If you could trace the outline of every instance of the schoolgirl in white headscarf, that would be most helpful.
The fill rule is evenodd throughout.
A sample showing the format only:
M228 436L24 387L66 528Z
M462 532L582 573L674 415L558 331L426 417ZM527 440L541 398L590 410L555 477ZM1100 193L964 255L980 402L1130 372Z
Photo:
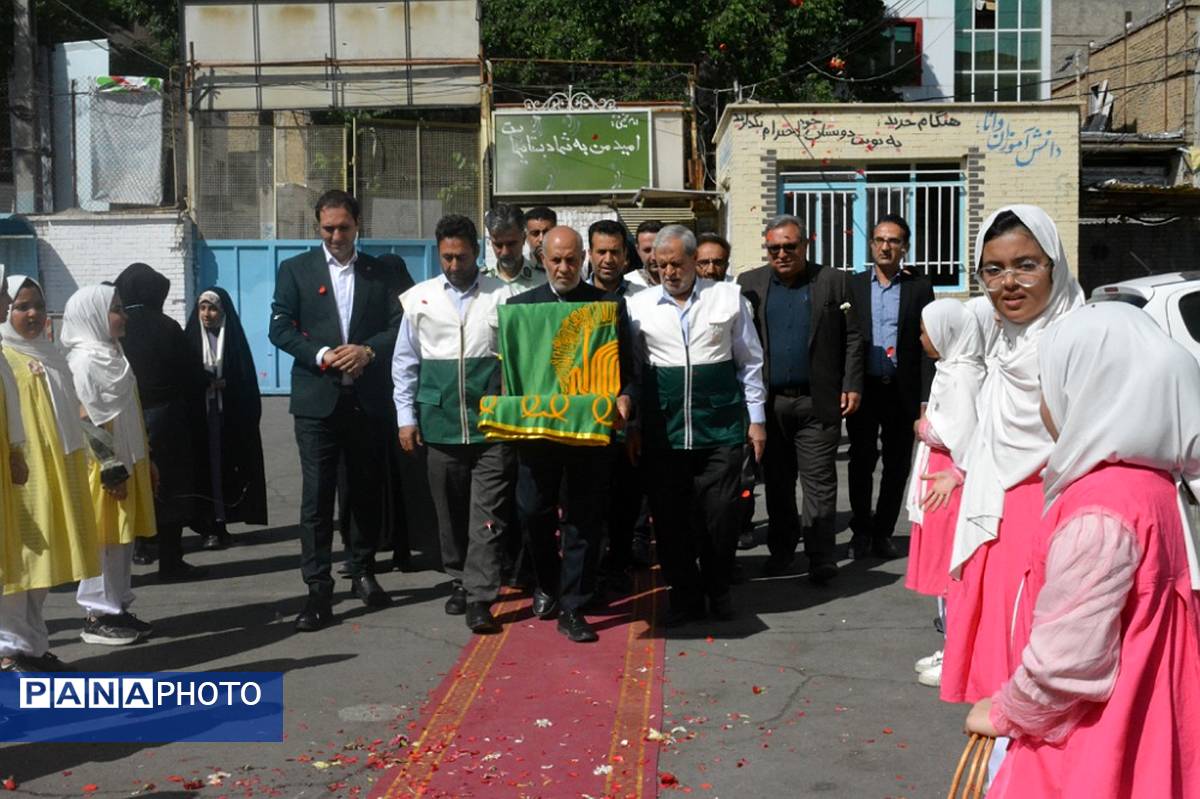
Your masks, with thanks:
M156 529L153 501L153 468L148 457L147 439L133 372L119 344L126 316L113 286L101 285L81 288L68 301L64 312L61 339L79 399L90 422L111 432L116 457L124 466L130 476L118 485L103 485L100 462L93 460L90 470L91 493L102 546L102 575L81 581L76 599L88 614L81 637L90 644L125 645L150 632L149 626L127 611L134 598L131 586L131 570L134 538L154 536Z
M1082 304L1083 292L1071 273L1062 241L1052 220L1039 207L1015 204L993 213L981 227L974 249L979 284L991 298L998 324L986 355L987 373L978 400L978 426L965 455L966 475L951 553L950 570L961 578L951 583L941 690L944 701L973 702L992 694L1012 670L1016 654L1011 648L1015 608L1033 534L1040 520L1042 490L1039 474L1054 444L1039 417L1038 343L1047 326Z
M10 275L8 280L13 300L11 311L0 327L4 356L14 378L26 435L25 453L30 479L14 492L14 533L5 537L3 595L0 599L0 669L23 671L54 671L64 667L49 650L49 638L42 611L48 588L99 575L99 543L93 509L89 502L81 501L89 492L84 439L79 420L79 403L64 354L48 337L46 305L40 284L25 275Z
M23 485L29 476L22 449L25 436L16 384L7 360L0 357L0 579L6 586L11 580L15 586L25 580L25 572L20 543L16 537L16 486ZM7 634L6 628L17 628L18 624L2 624L0 628L0 671L21 671L19 662L23 649L20 641L14 636ZM5 266L0 263L0 317L6 316L11 299L5 274ZM0 600L0 614L7 616L17 609ZM22 601L21 618L25 615Z
M976 428L976 400L984 377L983 340L975 314L957 299L942 299L929 304L921 311L922 342L928 356L935 359L935 373L925 414L918 426L919 443L907 493L907 513L912 524L905 586L911 590L937 598L944 626L945 618L945 595L949 582L948 563L961 492L962 472L955 464L965 462L966 451ZM940 684L942 650L916 662L920 683L934 687Z
M1180 481L1200 485L1200 365L1139 309L1118 302L1086 306L1048 328L1039 347L1046 426L1056 438L1045 471L1046 517L1035 539L1021 611L1033 621L1014 643L1022 655L1010 678L994 696L975 705L966 724L973 731L1010 736L1013 742L988 797L1200 797L1200 604L1194 591L1200 584L1189 514L1180 504Z

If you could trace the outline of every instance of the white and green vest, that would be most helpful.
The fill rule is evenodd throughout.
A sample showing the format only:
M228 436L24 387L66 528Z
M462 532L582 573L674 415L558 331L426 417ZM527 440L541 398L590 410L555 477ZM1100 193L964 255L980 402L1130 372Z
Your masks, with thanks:
M491 384L498 373L499 362L496 353L497 306L509 296L508 289L497 278L479 275L477 293L468 306L465 318L460 320L456 304L444 288L445 278L439 275L412 287L400 297L404 313L418 343L421 362L415 404L422 437L433 444L458 444L481 443L485 439L478 429L479 397L496 390Z
M701 449L742 444L746 436L746 413L744 397L733 358L733 328L741 310L742 296L738 285L697 278L693 303L687 312L690 333L688 343L684 342L676 303L659 301L663 292L655 286L626 298L631 324L644 354L645 369L641 402L643 440L647 446L674 449Z

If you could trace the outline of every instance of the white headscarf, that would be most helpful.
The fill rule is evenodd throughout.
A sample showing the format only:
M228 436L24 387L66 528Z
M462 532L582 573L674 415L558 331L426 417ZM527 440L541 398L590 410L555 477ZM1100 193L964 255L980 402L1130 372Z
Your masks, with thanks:
M4 391L9 443L10 447L22 445L25 441L25 435L20 407L19 394L13 373L7 359L0 354L0 386ZM0 286L4 282L6 274L6 265L0 262Z
M140 417L135 377L119 343L113 340L109 331L108 314L116 288L109 285L95 285L79 289L68 301L64 310L61 339L73 377L75 389L91 421L98 426L113 420L113 436L117 455L129 469L146 455L144 424Z
M199 332L201 340L203 363L206 370L217 379L221 379L223 375L223 363L226 327L226 315L219 295L212 291L205 291L197 298L197 306L202 302L207 302L221 311L221 319L220 328L216 336L216 343L215 350L212 344L212 337L208 329L201 320L199 326ZM217 398L218 410L223 410L223 399L221 391L211 387L206 390L206 401Z
M966 301L965 305L975 317L982 337L983 351L985 357L990 352L999 336L1000 330L1000 324L997 317L997 312L989 296L977 296Z
M219 295L211 291L205 291L198 297L197 306L201 302L208 302L222 312L220 329L216 336L217 342L215 350L212 346L208 329L201 322L200 327L202 343L203 362L206 369L218 379L222 376L225 335L225 320L224 309Z
M41 365L46 377L53 409L64 454L69 454L83 447L85 443L79 423L78 408L80 403L73 384L72 374L65 356L57 344L50 339L48 326L36 339L25 339L12 324L11 316L0 325L0 339L5 347L26 356ZM44 294L41 285L31 277L15 274L8 277L10 292L14 299L24 285L28 282Z
M950 573L956 573L976 549L996 537L1004 504L1005 492L1039 471L1049 456L1054 444L1041 422L1037 351L1039 337L1048 325L1084 303L1083 291L1069 269L1066 253L1054 222L1042 209L1031 205L1010 205L995 211L981 226L975 242L974 263L976 270L981 262L985 236L1000 214L1011 210L1034 236L1042 249L1053 262L1051 291L1047 307L1032 321L1022 324L1010 322L1000 314L999 332L987 351L987 375L978 399L978 429L969 449L965 465L967 472L950 561Z
M926 305L921 314L925 330L939 356L926 410L926 417L936 434L947 447L956 463L964 463L968 446L976 427L976 400L985 375L983 343L976 317L962 302L954 299L942 299ZM910 478L907 508L910 520L918 524L923 523L922 503L926 482L920 477L927 472L931 452L928 445L920 441Z
M1111 302L1089 305L1048 329L1042 339L1039 355L1043 393L1048 410L1060 434L1047 463L1044 478L1047 509L1067 487L1102 464L1118 462L1164 470L1189 483L1194 494L1200 495L1200 365L1190 353L1164 333L1143 310L1121 303ZM1181 505L1192 588L1200 591L1200 569L1196 555L1199 534Z

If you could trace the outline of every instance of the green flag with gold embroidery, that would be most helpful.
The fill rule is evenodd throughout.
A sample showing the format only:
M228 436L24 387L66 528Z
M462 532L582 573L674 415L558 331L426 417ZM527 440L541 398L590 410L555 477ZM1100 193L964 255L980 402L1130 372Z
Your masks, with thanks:
M481 397L479 428L489 440L510 441L541 439L572 445L607 446L612 436L620 378L616 303L607 301L586 303L538 303L498 306L498 342L504 380L504 394Z

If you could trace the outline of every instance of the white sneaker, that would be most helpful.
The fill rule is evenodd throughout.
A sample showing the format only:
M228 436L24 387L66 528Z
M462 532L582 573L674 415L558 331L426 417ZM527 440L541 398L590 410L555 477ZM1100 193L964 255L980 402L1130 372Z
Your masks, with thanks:
M941 678L942 668L941 664L938 665L924 671L919 674L917 679L920 684L930 687L939 687Z
M939 650L931 655L917 660L914 665L916 673L922 673L934 667L940 667L943 659L943 651Z

